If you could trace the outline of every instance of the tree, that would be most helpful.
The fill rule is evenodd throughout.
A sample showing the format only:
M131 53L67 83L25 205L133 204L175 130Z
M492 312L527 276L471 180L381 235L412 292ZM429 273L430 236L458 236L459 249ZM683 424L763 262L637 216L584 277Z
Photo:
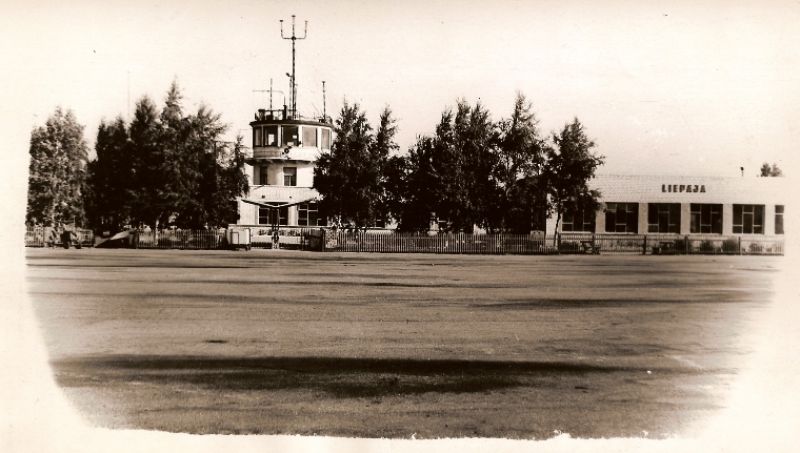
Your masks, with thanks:
M489 112L478 103L473 107L462 100L457 103L455 114L449 108L443 112L433 137L419 137L416 144L409 150L406 170L405 201L407 205L402 211L400 226L405 229L418 230L428 229L432 215L439 219L442 231L460 231L471 232L474 226L493 228L498 226L501 213L498 204L499 194L496 175L498 134L495 124L491 121Z
M378 174L369 176L369 182L377 180L378 190L378 202L374 208L376 221L385 223L390 219L392 212L396 208L398 192L398 171L402 169L397 167L401 163L396 159L392 159L391 154L400 148L395 141L395 137L397 130L397 125L390 108L386 106L380 115L378 129L375 134L374 140L370 149L370 160L376 164L369 167Z
M547 149L547 159L543 171L549 197L549 207L548 211L557 213L555 230L558 231L560 220L565 210L596 210L599 206L600 193L596 190L589 190L587 182L594 177L595 171L604 161L604 157L592 153L595 143L588 139L579 120L575 118L573 122L566 124L559 134L553 134L552 138L554 147Z
M58 106L44 126L35 128L32 132L29 151L30 155L28 187L28 201L26 217L26 223L50 226L66 223L82 225L84 221L83 190L86 174L86 163L88 156L88 147L83 136L83 126L78 123L71 110L64 111Z
M248 193L249 185L245 172L245 164L246 156L244 152L244 139L240 134L233 143L219 143L216 151L215 180L215 194L207 205L208 216L207 223L213 226L221 226L238 221L238 204L234 201L239 197Z
M128 222L131 215L133 190L133 184L131 168L131 160L128 131L123 118L119 117L112 123L101 122L98 130L95 148L97 158L88 164L86 201L87 219L91 225L98 229L112 231L119 230Z
M383 175L388 161L388 153L397 146L393 142L395 127L390 111L387 107L381 115L381 125L376 136L371 133L372 129L358 104L350 105L345 101L339 116L335 122L336 137L332 145L330 153L322 155L318 160L314 172L314 188L321 194L320 209L336 219L337 223L352 222L358 227L366 227L386 218L386 187Z
M410 171L408 156L394 155L389 157L384 168L383 174L384 192L385 197L384 202L384 208L389 218L397 220L399 229L404 229L403 222L403 218L406 216L405 211L409 203L408 196L408 182Z
M498 160L495 172L501 192L500 204L502 228L519 233L530 232L534 206L539 205L539 201L544 198L544 189L538 182L544 165L546 145L537 128L538 122L531 110L531 105L522 93L517 93L512 114L508 119L501 120L498 126L499 134Z
M436 163L434 154L435 150L434 139L427 137L418 137L415 145L410 148L407 156L394 158L390 163L391 174L389 180L394 182L398 195L395 196L396 203L394 210L399 223L398 228L403 231L424 231L429 229L432 215L436 213L443 201L442 181L435 168Z
M248 187L244 169L244 156L241 136L232 143L221 140L228 127L221 122L221 116L205 106L200 106L196 114L185 115L181 106L182 98L177 82L173 82L167 93L164 109L160 112L146 96L138 102L133 120L128 128L121 119L110 125L103 123L98 130L97 159L91 163L90 200L93 224L97 228L117 229L127 224L135 226L149 225L155 228L169 224L187 228L217 227L236 221L235 199L247 192Z
M783 176L782 170L778 167L776 163L773 163L771 167L767 162L764 162L760 169L760 177L778 177Z
M466 189L466 208L459 228L470 233L475 225L491 230L498 229L501 223L500 191L496 177L496 169L498 161L498 135L496 126L491 120L489 112L478 101L472 109L468 105L459 106L458 113L464 112L464 117L461 121L457 112L455 122L455 130L457 149L462 156L464 178L463 183Z

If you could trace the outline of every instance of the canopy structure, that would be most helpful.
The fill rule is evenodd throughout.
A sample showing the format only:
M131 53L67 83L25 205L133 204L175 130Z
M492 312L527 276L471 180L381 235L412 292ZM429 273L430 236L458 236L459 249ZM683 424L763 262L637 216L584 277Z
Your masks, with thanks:
M255 201L246 199L241 199L242 202L254 205L271 209L277 209L294 206L305 203L312 202L316 201L316 196L311 198L305 199L299 201L287 202L275 202L267 203L259 201Z

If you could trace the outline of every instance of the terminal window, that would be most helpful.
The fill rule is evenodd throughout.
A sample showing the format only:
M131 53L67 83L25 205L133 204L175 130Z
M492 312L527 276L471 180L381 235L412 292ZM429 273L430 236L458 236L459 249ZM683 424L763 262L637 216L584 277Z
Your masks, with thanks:
M317 203L305 203L298 205L298 225L303 226L321 226L320 220L322 220L319 215Z
M606 222L605 231L608 232L638 233L638 203L606 203L605 220Z
M258 224L280 225L288 225L288 207L276 208L259 207Z
M680 233L680 203L650 203L648 206L648 232L655 233Z
M748 234L763 234L764 214L764 205L745 205L733 204L733 233Z
M775 234L784 234L784 205L775 205Z
M722 234L722 204L691 204L690 208L691 214L690 233L711 233Z
M593 211L581 210L571 210L567 209L563 215L561 231L568 232L595 232L595 214Z

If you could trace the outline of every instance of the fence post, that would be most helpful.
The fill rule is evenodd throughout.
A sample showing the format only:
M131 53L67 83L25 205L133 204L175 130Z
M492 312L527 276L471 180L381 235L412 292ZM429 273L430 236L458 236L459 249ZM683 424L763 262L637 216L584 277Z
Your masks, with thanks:
M688 255L690 250L689 242L689 238L688 235L685 235L684 238L685 250L685 254Z
M647 247L647 236L646 233L643 237L642 254L642 255L646 255Z
M739 236L737 237L738 245L738 254L741 255L742 253L742 247L741 240L741 236Z

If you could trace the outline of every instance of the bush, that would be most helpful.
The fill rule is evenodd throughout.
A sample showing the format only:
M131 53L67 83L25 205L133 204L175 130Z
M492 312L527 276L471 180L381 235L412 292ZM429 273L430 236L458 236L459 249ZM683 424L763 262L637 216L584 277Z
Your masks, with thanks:
M717 249L713 242L709 240L704 240L700 243L699 248L699 252L702 253L709 254L716 253Z
M685 238L675 239L674 249L673 253L678 254L683 254L687 253L687 250L691 251L691 243L687 243L687 241Z
M759 254L763 252L764 250L763 245L759 243L751 243L748 248L749 253L755 253Z
M739 253L739 242L737 238L730 238L725 240L722 244L722 251L725 253Z
M565 241L567 242L561 242L558 247L558 251L561 253L577 253L581 251L580 242Z

